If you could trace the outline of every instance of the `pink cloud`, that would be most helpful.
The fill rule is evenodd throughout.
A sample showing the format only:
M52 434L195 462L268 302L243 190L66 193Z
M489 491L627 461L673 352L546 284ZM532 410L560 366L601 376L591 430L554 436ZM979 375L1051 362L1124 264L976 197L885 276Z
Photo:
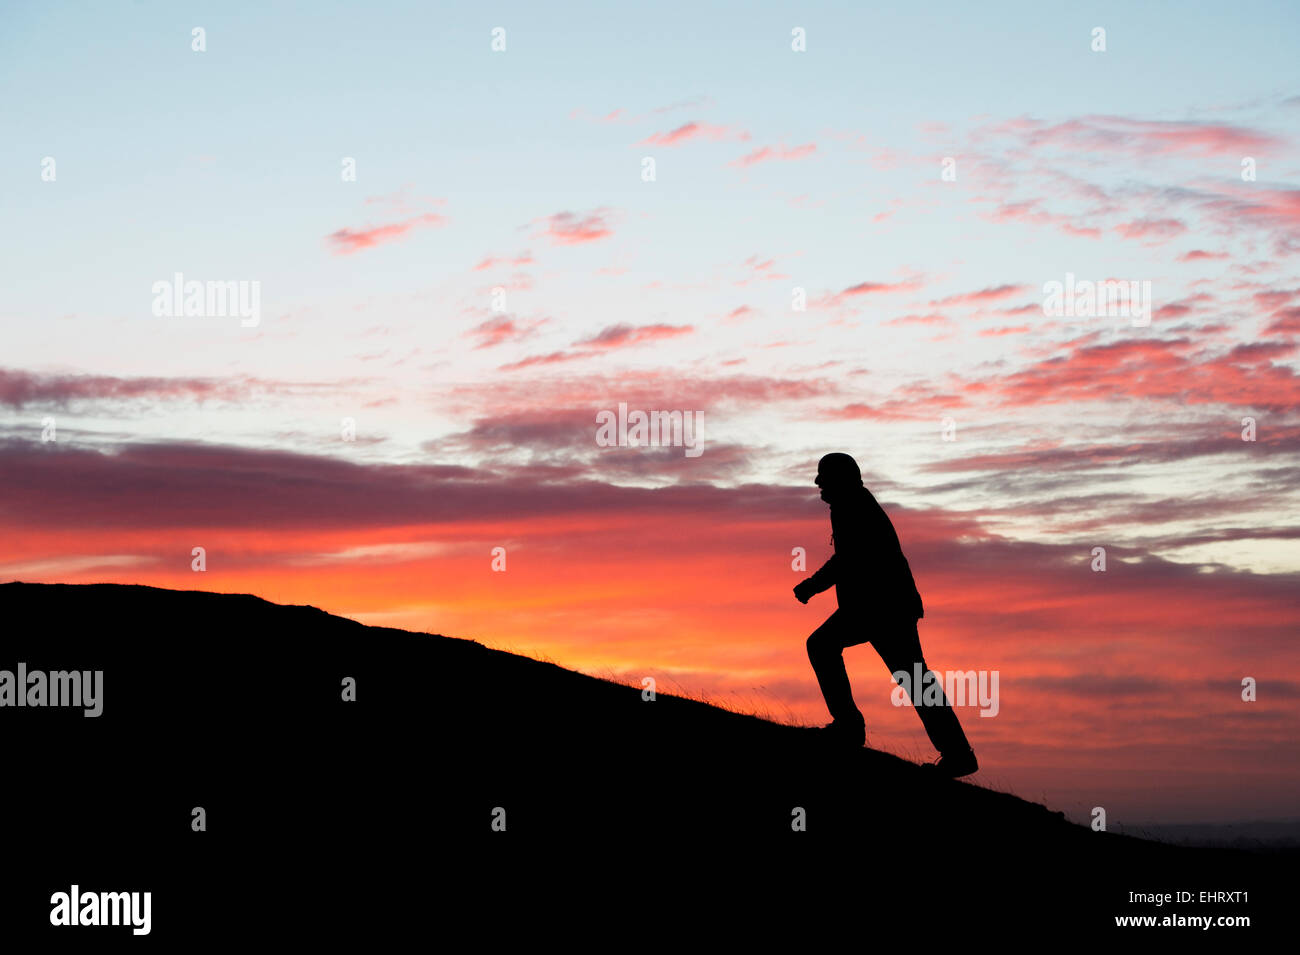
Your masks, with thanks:
M1083 238L1097 239L1101 238L1101 230L1095 227L1079 226L1075 224L1077 217L1049 212L1041 208L1043 199L1030 199L1008 202L981 196L975 198L975 202L997 201L999 206L991 212L981 214L982 218L995 223L1014 222L1023 222L1034 225L1044 225L1054 227L1067 234Z
M1118 224L1114 230L1124 238L1131 239L1153 238L1158 241L1166 241L1188 230L1186 224L1179 220L1170 218L1158 219L1141 218L1131 222Z
M923 285L920 279L914 278L892 283L872 282L862 282L847 288L838 293L823 297L816 303L823 306L831 306L841 304L844 299L866 295L881 294L891 294L917 290Z
M774 161L793 161L807 158L815 152L817 147L813 142L792 148L787 148L783 146L762 147L728 164L734 167L749 167L763 162Z
M692 333L694 326L675 326L664 324L637 326L626 324L617 324L607 327L593 336L574 343L573 349L531 356L500 366L500 370L509 371L544 365L563 363L594 357L613 349L633 346L653 341L666 339Z
M622 347L689 334L694 331L693 326L675 326L664 324L657 324L642 326L633 326L625 324L617 324L606 328L593 337L575 343L576 346L587 346L604 349Z
M570 374L558 379L531 378L515 382L494 380L477 384L451 385L444 397L449 411L469 417L485 413L498 414L522 412L541 407L576 406L606 401L613 385L630 406L655 407L670 392L680 407L711 409L727 406L747 407L838 396L841 391L840 382L829 378L741 375L705 376L697 369L683 371L658 369L640 371L631 369L620 372L615 383L607 374ZM528 365L547 364L583 357L586 353L563 352L527 359Z
M1219 223L1234 231L1243 226L1274 229L1279 254L1292 254L1300 250L1300 189L1255 189L1243 184L1235 184L1221 193L1207 197L1202 194L1191 193L1190 198Z
M1014 284L1004 284L971 292L957 294L930 302L931 306L937 307L955 305L975 305L998 300L1021 294L1030 288L1026 285Z
M500 366L500 370L517 370L530 367L570 361L590 356L590 352L554 352L544 355L530 356L520 360Z
M886 421L899 420L900 415L882 406L876 406L855 402L827 409L820 415L827 420L877 420Z
M1265 291L1255 293L1252 297L1262 307L1270 310L1279 308L1291 301L1295 297L1300 296L1300 289L1282 289L1274 290L1270 289Z
M950 318L940 313L931 313L929 314L909 314L892 319L885 323L892 326L897 325L922 324L923 325L950 324Z
M247 402L255 396L276 395L316 394L345 391L357 380L344 380L328 384L307 382L297 383L244 376L224 378L168 377L121 377L75 374L46 374L0 368L0 405L19 410L29 405L66 407L79 403L192 400L199 401Z
M1186 121L1141 120L1109 115L1084 117L1054 124L1027 118L1013 120L985 130L984 134L1018 136L1027 148L1053 147L1078 153L1114 152L1137 155L1178 153L1190 156L1243 155L1285 149L1286 141L1269 133L1235 125Z
M790 276L776 271L774 259L762 259L757 255L750 255L741 266L750 270L750 274L747 278L734 282L738 286L744 286L756 281L769 281L786 279Z
M545 227L538 235L548 238L554 245L573 245L597 241L612 235L611 213L608 209L600 208L583 215L566 212L557 213L545 218Z
M475 345L475 349L495 347L507 342L524 340L533 336L539 327L547 323L549 319L525 320L515 319L505 315L501 315L487 320L465 333L466 337L477 338L479 343Z
M473 271L482 271L500 265L521 266L535 264L530 252L526 251L513 258L507 257L497 257L489 256L484 258L473 267Z
M428 213L404 221L378 226L370 226L360 229L343 228L329 235L326 240L334 244L335 255L346 255L400 238L416 228L425 227L438 227L446 224L447 218L435 213Z
M1266 333L1295 336L1300 335L1300 306L1278 310L1273 317L1273 321L1266 329Z
M723 125L710 125L691 121L668 132L656 133L641 141L638 145L656 145L668 147L674 147L693 140L703 139L716 142L727 141L747 141L751 138L748 132Z
M1300 376L1291 368L1271 361L1293 354L1297 346L1292 342L1257 342L1210 356L1189 338L1125 341L1080 347L996 378L965 382L960 389L961 395L972 398L987 394L995 397L1005 406L1031 407L1092 401L1122 401L1163 400L1186 406L1198 403L1283 410L1300 405Z

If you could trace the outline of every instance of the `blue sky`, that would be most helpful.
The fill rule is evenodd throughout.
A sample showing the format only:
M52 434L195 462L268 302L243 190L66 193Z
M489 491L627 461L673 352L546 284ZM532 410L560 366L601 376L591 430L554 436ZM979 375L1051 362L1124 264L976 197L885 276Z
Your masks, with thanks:
M1155 119L1258 117L1294 83L1294 4L1264 4L1243 15L1224 5L1008 4L989 10L964 4L901 5L895 10L844 4L518 5L346 4L10 4L1 38L4 146L10 307L30 313L138 309L139 278L179 267L264 276L267 295L277 302L325 301L358 288L356 273L321 266L311 241L356 209L359 195L391 194L409 183L434 196L453 196L457 231L383 264L368 262L361 283L388 290L435 281L535 216L599 201L653 217L638 234L649 271L690 269L702 248L726 242L766 194L810 192L804 168L768 168L745 183L711 156L662 156L662 176L652 191L638 181L634 140L569 118L572 112L646 111L709 97L697 119L721 118L766 139L812 143L833 129L857 131L890 148L959 152L960 142L921 142L914 127L921 121L967 124L972 118L1120 113ZM814 218L764 204L760 225L772 240L817 250L810 281L869 263L886 271L935 254L933 226L874 241L862 224L889 198L919 194L934 181L930 169L898 169L885 176L823 146L816 177L834 197ZM49 255L76 262L80 281L53 302L41 276ZM49 155L59 160L59 188L43 190L31 158ZM356 155L361 179L346 187L338 182L338 158ZM795 24L808 29L809 52L791 55L788 32ZM1109 30L1106 54L1089 52L1089 30L1099 24ZM198 24L208 31L207 53L191 52L189 30ZM508 52L490 53L489 30L507 28Z

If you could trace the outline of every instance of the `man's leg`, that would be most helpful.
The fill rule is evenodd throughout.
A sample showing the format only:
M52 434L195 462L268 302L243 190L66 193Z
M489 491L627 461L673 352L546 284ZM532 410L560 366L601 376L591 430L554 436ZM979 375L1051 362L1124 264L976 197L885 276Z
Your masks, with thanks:
M964 753L971 748L955 712L943 694L941 677L937 674L931 675L924 661L915 621L904 620L891 624L888 630L873 638L872 642L892 674L901 671L907 673L910 681L914 681L915 675L914 665L919 663L923 683L911 687L913 703L932 743L941 755ZM922 694L932 679L939 682L942 705L925 704Z
M841 610L837 610L808 638L807 647L809 657L831 716L838 723L850 725L863 723L863 717L853 701L850 683L841 653L845 647L866 641L868 635L859 633L849 617Z

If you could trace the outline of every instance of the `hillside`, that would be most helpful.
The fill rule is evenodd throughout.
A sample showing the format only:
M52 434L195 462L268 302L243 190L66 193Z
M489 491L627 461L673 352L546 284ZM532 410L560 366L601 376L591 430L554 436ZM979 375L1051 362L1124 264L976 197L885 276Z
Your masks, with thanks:
M0 669L103 670L102 716L87 719L79 709L0 708L8 764L27 785L3 787L10 847L56 863L7 898L24 916L75 870L86 880L176 882L172 916L205 911L184 887L238 874L246 888L277 866L297 875L276 883L276 892L312 896L318 879L378 893L395 871L455 871L477 879L534 876L543 880L559 860L592 876L596 889L610 878L652 892L658 865L671 859L675 887L705 877L690 860L758 861L765 874L797 886L833 884L864 899L898 872L934 872L937 889L972 898L1009 895L1023 911L1062 908L1097 919L1130 911L1119 901L1166 879L1172 887L1219 888L1266 876L1277 857L1169 846L1078 827L1040 805L972 784L928 778L919 767L875 750L835 755L815 746L808 731L661 694L647 703L638 690L460 639L362 625L309 607L275 605L252 596L172 591L137 586L0 584L0 612L8 623L0 650ZM191 809L206 809L207 832L191 831ZM793 808L806 811L807 832L791 831ZM491 830L495 808L505 809L506 832ZM356 680L356 701L342 700L344 678Z

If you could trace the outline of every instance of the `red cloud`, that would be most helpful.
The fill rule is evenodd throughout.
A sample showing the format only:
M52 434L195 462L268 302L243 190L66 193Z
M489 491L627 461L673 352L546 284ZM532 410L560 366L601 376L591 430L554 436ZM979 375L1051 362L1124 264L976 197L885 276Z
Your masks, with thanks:
M387 242L395 240L415 228L426 226L443 226L447 221L445 217L435 213L428 213L400 222L355 230L348 228L341 229L329 235L326 239L335 245L335 254L346 255Z

